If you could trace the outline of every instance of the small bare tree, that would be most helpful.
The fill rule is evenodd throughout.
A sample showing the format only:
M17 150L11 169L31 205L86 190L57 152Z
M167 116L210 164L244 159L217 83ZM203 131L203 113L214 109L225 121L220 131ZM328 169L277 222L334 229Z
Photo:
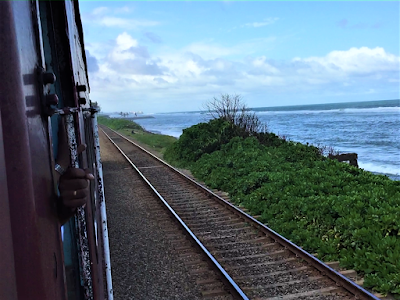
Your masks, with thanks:
M313 145L318 149L319 154L323 156L331 156L331 155L335 156L340 154L340 151L335 149L335 148L331 146L327 146L319 143L317 145ZM307 144L308 146L308 143Z
M221 118L243 129L251 135L251 134L263 131L266 132L266 125L261 123L258 117L255 113L251 113L245 104L244 104L241 96L237 94L232 95L226 94L222 94L219 98L215 97L209 102L206 104L206 108L214 119Z

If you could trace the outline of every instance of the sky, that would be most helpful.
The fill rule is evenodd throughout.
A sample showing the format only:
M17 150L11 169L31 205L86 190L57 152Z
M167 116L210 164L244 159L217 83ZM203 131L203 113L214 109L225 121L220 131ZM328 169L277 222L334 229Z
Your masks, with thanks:
M400 99L400 75L399 32L400 1L309 1L305 2L279 1L91 1L80 0L79 4L84 33L85 49L88 66L91 100L99 103L103 112L128 112L141 111L147 113L191 111L203 110L206 103L223 94L240 95L248 107L259 107Z

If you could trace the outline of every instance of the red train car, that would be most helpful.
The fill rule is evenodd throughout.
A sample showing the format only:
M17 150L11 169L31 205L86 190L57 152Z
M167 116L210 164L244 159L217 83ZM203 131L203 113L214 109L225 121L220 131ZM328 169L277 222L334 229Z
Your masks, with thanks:
M78 3L74 1L36 1L0 1L0 244L0 299L41 300L68 299L112 299L112 291L103 185L97 131L96 110L89 98L89 85L81 24ZM66 124L71 167L90 168L95 177L90 186L90 199L84 208L78 208L77 213L65 224L61 225L58 211L59 193L55 175L55 160L59 152L58 132L62 129L60 124ZM87 149L78 155L77 144L87 144Z

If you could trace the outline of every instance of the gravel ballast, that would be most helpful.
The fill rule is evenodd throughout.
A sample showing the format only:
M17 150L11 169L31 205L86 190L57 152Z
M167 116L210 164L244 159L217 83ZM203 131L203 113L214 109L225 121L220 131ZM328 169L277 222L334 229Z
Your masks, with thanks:
M114 295L115 299L201 299L201 291L189 274L189 270L174 249L172 242L168 238L165 230L170 230L168 221L162 221L164 213L166 219L168 214L155 208L150 191L143 183L122 156L108 140L103 133L99 131L104 176L105 196L107 211ZM177 225L170 221L172 227Z

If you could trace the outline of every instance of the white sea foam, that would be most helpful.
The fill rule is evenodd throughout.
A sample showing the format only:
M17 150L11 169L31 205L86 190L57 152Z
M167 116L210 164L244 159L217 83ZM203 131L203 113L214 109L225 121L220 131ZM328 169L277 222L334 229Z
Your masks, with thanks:
M285 114L311 114L334 113L400 113L400 107L376 107L374 108L344 108L340 109L320 110L293 110L287 111L283 110L279 111L252 111L259 115Z
M379 173L395 175L400 175L400 166L398 165L394 165L390 166L386 165L381 165L369 162L364 162L358 161L359 167L363 169L371 172L375 172Z
M180 130L161 130L161 134L166 135L172 136L178 138L179 138L182 133L182 130L178 131Z
M344 112L355 113L400 113L400 107L379 107L375 108L357 108L359 109L353 108L347 108L343 110Z
M159 134L172 136L178 138L179 138L182 133L182 129L180 128L170 128L158 126L144 126L144 128L148 131Z

